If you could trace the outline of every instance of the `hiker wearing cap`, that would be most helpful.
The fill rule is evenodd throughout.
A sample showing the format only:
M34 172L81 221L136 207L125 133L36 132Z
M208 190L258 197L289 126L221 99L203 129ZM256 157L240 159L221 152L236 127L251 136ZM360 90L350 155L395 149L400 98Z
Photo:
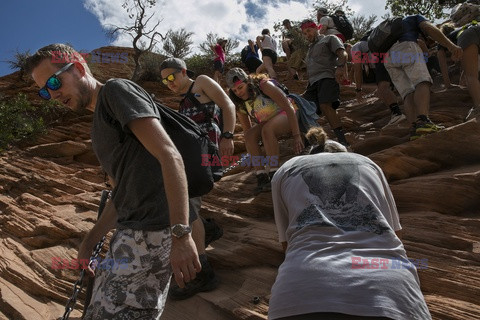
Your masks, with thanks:
M257 74L262 73L266 71L270 78L276 79L277 75L273 67L276 63L277 59L277 54L276 52L277 48L277 44L275 40L271 37L269 29L263 29L261 35L256 37L256 43L262 54L262 59L263 63L257 68L256 72Z
M339 142L346 146L349 145L344 135L342 125L339 117L336 111L340 104L339 98L340 90L339 85L345 77L345 65L347 61L347 55L343 44L338 37L331 35L327 35L319 34L317 26L312 20L304 20L301 25L302 32L304 36L310 44L306 58L306 62L308 81L308 85L303 95L305 99L312 101L317 105L317 114L322 114L326 117Z
M175 93L183 96L178 111L191 119L207 132L209 137L219 148L221 156L231 156L234 150L233 137L235 126L235 106L217 82L205 75L200 75L193 81L194 73L187 69L186 63L182 59L176 58L167 58L161 63L160 70L163 84ZM201 197L190 198L190 207L199 218L192 223L192 235L196 245L202 269L195 279L182 288L172 285L169 294L170 299L180 300L188 298L199 292L214 290L218 285L218 280L211 265L208 261L205 248L207 246L205 228L207 221L200 217L199 212L201 208ZM217 239L222 234L218 234L209 241Z
M327 9L323 7L320 7L317 11L317 20L319 27L319 32L320 34L329 35L335 35L341 39L343 43L347 40L346 39L345 37L337 28L332 17L330 17ZM344 12L340 10L336 10L335 14L339 13L339 14Z
M429 267L427 259L408 259L400 237L401 227L395 201L387 181L380 167L368 158L359 154L347 152L345 147L328 139L322 128L312 128L306 135L312 147L309 155L295 156L283 164L277 171L272 180L272 196L275 221L279 239L285 252L285 259L279 268L269 301L268 320L353 320L432 319L420 287L417 269Z
M260 76L248 76L241 68L233 68L227 72L226 77L230 97L237 107L237 116L242 126L247 152L253 157L262 155L258 142L262 140L266 155L271 159L277 159L276 163L269 162L269 173L266 172L264 165L259 164L254 167L256 171L257 185L254 191L255 195L264 192L270 191L270 180L278 167L279 148L278 139L282 136L290 134L294 137L293 150L296 154L301 152L304 146L295 111L296 105L293 100L289 99L273 80Z
M72 63L52 63L52 57L58 53L80 57L77 51L65 44L53 44L40 49L27 60L27 70L40 88L39 95L46 100L53 98L75 111L89 111L93 112L92 137L92 147L103 169L114 182L114 188L102 214L80 245L78 253L78 260L89 259L95 246L111 229L117 228L111 239L106 259L128 261L128 268L102 268L96 271L91 300L83 319L131 319L135 318L160 319L164 307L173 269L176 282L182 287L194 278L201 268L194 242L190 233L187 182L182 157L162 125L157 105L143 88L131 81L122 79L111 79L102 84L93 77L86 62L78 59Z
M214 64L214 80L218 83L220 83L220 80L222 75L224 71L225 57L226 59L225 52L225 47L228 40L221 38L219 38L216 44L211 46L212 51L215 53Z

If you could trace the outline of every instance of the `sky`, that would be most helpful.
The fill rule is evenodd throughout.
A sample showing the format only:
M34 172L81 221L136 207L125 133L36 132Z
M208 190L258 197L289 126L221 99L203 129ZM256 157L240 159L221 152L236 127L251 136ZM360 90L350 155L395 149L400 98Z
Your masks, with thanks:
M131 38L123 35L112 40L105 35L105 28L110 25L125 26L131 24L127 13L122 7L123 0L1 0L0 5L0 76L13 73L6 61L11 60L16 51L23 52L29 49L31 53L44 46L53 43L70 43L75 49L89 52L99 47L111 45L131 47ZM240 41L239 51L249 39L254 40L263 28L269 28L272 34L274 24L287 18L293 21L299 21L312 15L314 0L157 0L156 7L152 9L161 21L157 31L164 33L169 29L177 30L183 28L193 33L193 52L198 52L198 45L206 40L206 35L211 32L225 38L236 39ZM375 13L378 17L377 22L381 20L380 16L385 15L385 0L349 0L348 4L356 14L368 16Z

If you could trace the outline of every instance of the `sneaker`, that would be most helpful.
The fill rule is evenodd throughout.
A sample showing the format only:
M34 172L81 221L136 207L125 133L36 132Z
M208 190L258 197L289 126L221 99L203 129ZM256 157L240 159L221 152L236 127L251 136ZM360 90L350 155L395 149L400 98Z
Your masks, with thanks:
M172 279L168 295L169 298L173 300L183 300L191 297L200 292L206 292L214 290L218 287L219 281L214 272L208 261L202 263L202 270L197 274L195 279L187 283L184 288L180 288L177 284L174 279Z
M381 129L383 129L393 125L399 124L402 121L406 119L406 116L403 114L396 114L392 113L390 121Z
M469 111L464 120L465 122L474 118L479 118L480 114L480 107L472 107Z
M213 218L201 218L204 225L205 233L205 247L208 247L209 244L216 240L217 240L223 236L223 229L215 222Z
M431 120L426 121L418 120L415 124L415 132L413 135L411 131L411 135L410 140L414 140L423 136L437 132L446 128L443 126L437 125L430 121Z
M256 174L257 182L257 186L254 190L254 195L257 195L263 192L267 192L271 190L271 184L269 176L267 173L262 173L257 175Z
M410 141L413 141L421 137L420 136L420 135L416 133L416 123L412 123L412 126L410 130Z

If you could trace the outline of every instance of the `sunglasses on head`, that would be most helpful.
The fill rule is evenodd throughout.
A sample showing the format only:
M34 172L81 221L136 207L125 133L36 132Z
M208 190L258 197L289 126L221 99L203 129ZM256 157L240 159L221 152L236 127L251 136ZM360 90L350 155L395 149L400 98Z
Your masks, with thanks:
M176 77L175 78L175 74L181 72L181 70L178 70L170 74L166 77L162 79L162 81L164 85L168 85L169 82L171 82L175 81Z
M51 99L51 96L47 89L53 90L57 90L61 88L62 84L58 76L62 73L69 69L72 65L75 65L73 63L69 63L60 69L56 72L50 77L48 79L46 82L45 86L41 88L38 92L39 96L44 99L47 100Z

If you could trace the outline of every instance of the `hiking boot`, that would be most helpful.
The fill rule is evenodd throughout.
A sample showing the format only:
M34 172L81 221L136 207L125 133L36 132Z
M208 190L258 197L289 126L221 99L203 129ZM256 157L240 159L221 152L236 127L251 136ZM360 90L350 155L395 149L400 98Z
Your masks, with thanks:
M403 114L396 114L392 113L390 121L381 129L384 129L390 126L399 124L402 121L406 119L406 116Z
M480 107L472 107L469 111L464 120L464 122L475 118L479 118L480 114Z
M254 195L257 195L263 192L267 192L271 190L271 184L269 175L266 173L261 173L256 175L257 181L257 186L254 190Z
M217 240L223 236L223 229L215 222L213 218L201 218L204 225L205 233L205 247L208 247L209 244L216 240Z
M200 292L206 292L214 290L218 287L219 281L214 272L205 255L200 255L204 257L201 257L202 270L197 274L195 279L185 284L185 288L180 288L177 284L174 279L172 279L168 295L169 298L173 300L183 300L188 298Z

